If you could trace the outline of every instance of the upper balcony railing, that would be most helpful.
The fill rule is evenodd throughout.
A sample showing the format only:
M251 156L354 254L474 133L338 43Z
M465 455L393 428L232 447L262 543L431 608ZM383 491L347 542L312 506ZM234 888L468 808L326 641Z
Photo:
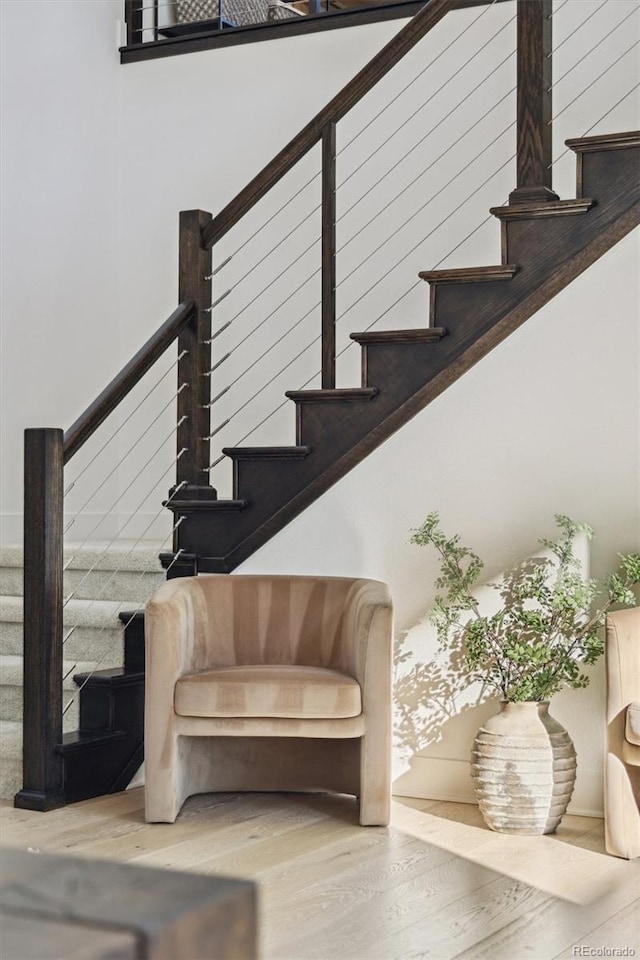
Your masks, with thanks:
M289 36L321 30L352 26L378 21L413 16L424 4L424 0L125 0L126 45L121 48L122 63L175 55L223 46ZM484 4L488 0L462 0L460 7Z

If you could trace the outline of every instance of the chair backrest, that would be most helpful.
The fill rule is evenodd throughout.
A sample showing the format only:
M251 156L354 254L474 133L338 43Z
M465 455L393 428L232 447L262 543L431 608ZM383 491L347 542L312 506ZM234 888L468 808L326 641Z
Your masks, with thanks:
M295 576L203 575L192 579L197 618L206 634L208 666L256 664L293 664L341 669L351 673L359 656L357 651L359 614L363 604L384 600L390 603L386 586L376 580Z

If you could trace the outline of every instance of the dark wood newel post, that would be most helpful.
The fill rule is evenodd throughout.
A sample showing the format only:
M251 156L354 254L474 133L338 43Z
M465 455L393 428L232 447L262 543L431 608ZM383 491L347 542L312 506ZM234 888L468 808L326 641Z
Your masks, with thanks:
M211 214L198 210L180 212L179 265L179 301L193 300L195 307L194 317L183 329L178 339L178 353L186 352L178 364L178 389L185 384L178 397L177 461L176 482L186 481L190 486L203 487L208 485L208 468L210 463L209 422L209 410L204 406L210 401L209 374L211 363L211 347L209 343L211 332L211 311L212 293L211 272L212 254L201 243L202 230L211 220Z
M552 0L518 0L517 5L517 184L509 199L510 204L554 200L559 199L552 189L552 91Z
M330 122L325 126L322 136L322 384L323 389L335 389L335 366L336 338L335 331L336 307L336 123Z
M23 720L23 787L14 799L17 807L44 811L64 804L63 759L56 749L62 740L63 548L63 431L58 429L43 428L25 430L24 565L24 697Z
M178 355L184 354L178 362L177 441L176 484L184 484L174 499L215 499L217 495L209 483L210 447L210 417L209 413L211 356L212 252L203 245L202 232L212 219L211 214L200 210L180 212L179 229L179 299L181 303L191 300L195 305L194 316L182 330L178 339ZM173 568L173 574L188 575L197 572L191 562L184 566L180 561ZM173 549L175 553L180 547L180 528L174 532Z

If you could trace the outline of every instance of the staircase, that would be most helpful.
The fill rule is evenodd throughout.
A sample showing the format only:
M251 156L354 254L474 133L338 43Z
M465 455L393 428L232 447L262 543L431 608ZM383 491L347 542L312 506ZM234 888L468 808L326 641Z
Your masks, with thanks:
M287 391L296 408L296 445L285 447L224 448L223 452L233 463L233 499L199 498L177 497L167 505L183 522L178 529L178 546L193 559L193 572L229 573L265 542L505 338L640 222L640 134L636 131L567 141L577 157L576 199L523 203L491 209L501 228L502 265L463 269L427 271L419 274L430 286L430 307L424 311L429 325L419 329L351 333L362 350L362 383L357 388Z
M83 545L68 543L65 550L65 596L70 597L64 608L64 631L63 700L66 709L63 719L66 749L76 744L81 712L84 726L103 737L101 744L121 742L122 717L99 712L106 696L114 705L117 688L137 688L141 694L144 673L143 642L140 617L136 613L164 577L158 558L159 547L153 543L137 545L120 542L105 554L100 544ZM23 551L21 546L0 547L0 798L14 797L22 783L23 643ZM92 677L78 696L78 689L87 676ZM80 786L83 772L78 769L75 774ZM137 751L141 746L141 726L138 732ZM136 755L135 741L129 755Z
M174 517L171 546L159 552L168 577L232 571L640 223L639 132L586 136L566 141L577 162L575 198L559 199L551 190L549 0L523 0L518 6L519 70L517 185L508 202L491 210L501 237L501 264L420 271L418 283L425 282L424 325L408 328L395 310L399 329L367 329L349 333L361 352L361 383L336 387L336 126L339 120L456 5L455 0L432 0L216 217L199 210L181 213L179 307L65 434L53 429L27 430L25 450L25 516L30 519L26 541L25 704L25 781L15 803L37 810L124 787L142 759L144 657L142 615L124 607L145 597L121 584L113 592L96 594L101 577L77 575L74 597L63 607L64 591L74 589L70 580L62 589L63 468L177 338L176 481L165 504ZM214 246L316 145L321 147L322 273L322 368L319 388L288 390L286 396L295 409L295 433L289 445L222 447L233 474L231 497L221 498L210 484L212 427L212 350L212 287ZM117 619L125 623L124 657L105 670L105 653L92 646L90 631L108 623L115 630ZM86 591L93 613L80 625L90 646L63 644L63 616L69 616ZM17 687L19 647L15 630L7 650L7 722L19 716ZM58 676L80 690L73 732L60 719ZM5 601L8 617L19 618L17 594ZM101 669L69 662L76 654ZM16 590L14 573L6 581Z

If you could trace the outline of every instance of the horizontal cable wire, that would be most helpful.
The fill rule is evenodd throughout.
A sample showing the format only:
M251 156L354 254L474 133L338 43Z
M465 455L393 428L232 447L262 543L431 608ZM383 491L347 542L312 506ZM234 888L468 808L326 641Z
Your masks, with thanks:
M452 248L431 268L436 269L484 226L494 218L490 213L480 223ZM624 101L640 87L640 82L638 82L581 134L582 138L586 136ZM236 445L241 445L250 437L265 423L288 403L287 398L272 410L236 442ZM423 281L417 281L378 316L364 329L365 333L372 327L419 285ZM317 371L298 389L303 389L320 375L321 371ZM560 155L553 160L550 166L554 165L569 152L571 148L566 148ZM355 345L352 341L336 354L336 359L343 355L346 350ZM211 468L215 467L226 458L221 456L211 464ZM309 344L308 348L312 347L320 339L320 335ZM298 354L291 363L298 359L301 354ZM509 162L514 159L515 155L510 158ZM508 199L502 205L508 204ZM280 372L284 372L285 366Z
M233 349L234 350L236 349L245 343L250 336L264 324L268 320L272 317L274 313L287 303L290 298L291 300L291 296L295 295L304 285L304 284L312 279L320 273L321 268L319 268L311 274L307 279L294 290L292 294L283 301L276 307L274 311L265 317L261 323L256 327L245 337L241 340L239 342ZM314 241L310 246L305 249L306 250L296 258L289 266L289 267L284 268L284 270L280 272L276 278L270 282L270 284L265 288L250 301L243 310L245 309L258 299L260 295L272 285L275 281L276 280L283 276L283 274L287 272L291 265L292 266L305 254L314 246L314 244L318 242L319 241ZM385 210L390 206L393 201L390 201L387 205L372 218L364 227L360 228L360 230L352 237L347 241L339 248L338 248L337 252L339 252L345 248L353 239L361 233L362 233L364 229L365 229L373 223L377 216L379 216ZM356 206L360 201L365 196L381 182L384 178L390 171L388 171L377 183L373 185L373 187L368 190L367 193L363 194L362 197L357 200L348 210L344 212L341 216L336 222L340 222L340 220ZM317 308L317 305L313 306L310 311L297 323L286 333L291 332L291 330L298 326L301 321L307 318L305 317L308 316L310 312ZM609 33L599 40L599 42L591 49L593 50L589 51L590 53L597 48L600 44L606 40L609 35ZM509 59L509 57L513 55L513 53L508 55L510 56L506 58L502 61L503 62L497 66L486 78L485 76L485 80L492 75L495 71L497 69L505 62ZM363 265L366 261L362 261L357 267L352 270L350 274L346 275L348 276L342 279L346 279L354 273L359 267ZM585 20L577 27L576 28L570 35L571 36L577 32L584 24L587 21ZM371 256L375 255L375 254L388 240L388 239L392 239L389 237L380 246L369 255ZM610 69L613 64L602 73L594 82L597 82L597 79L598 79L606 73L608 69ZM411 186L419 179L422 174L416 178L408 185ZM408 189L408 187L406 187L405 189L398 194L394 200ZM241 314L236 314L229 323L229 324L233 322L233 320L237 318L237 317ZM502 29L505 29L505 27L502 27L501 30L496 33L492 39L493 39L500 33ZM347 180L354 174L352 174L344 180L341 185L347 182ZM464 102L464 99L463 101L459 101L459 102L454 109L456 109L460 104ZM625 54L620 55L622 56L626 55L626 53L630 51L630 50L634 48L632 46L631 48L625 52ZM426 134L419 143L423 142L423 140L430 134ZM419 212L424 209L425 204L422 206L418 212ZM567 2L567 1L568 0L564 0L564 3L560 5L563 6L565 5L563 4ZM579 98L577 96L571 103L575 102L575 100ZM399 231L397 229L394 234L390 235L393 236ZM244 374L240 374L240 376L236 379L240 379L240 377ZM475 124L469 129L473 129L474 128L472 127L477 125ZM401 159L398 163L402 162L403 161L401 160L405 158L401 158ZM617 29L617 27L621 24L619 24L613 29ZM415 149L415 147L419 144L417 144L411 149ZM391 169L395 169L395 167L399 164L397 164ZM262 357L266 354L264 354L258 359L262 359ZM442 86L438 89L442 90L443 88ZM581 59L585 59L586 55ZM256 363L252 364L252 367L256 365L254 364ZM510 19L509 23L513 22ZM401 129L401 127L400 126L397 130ZM630 17L631 14L626 15ZM511 93L514 91L512 90L509 92ZM577 95L581 97L582 94ZM429 133L433 131L434 127ZM318 207L317 206L316 210L320 208ZM608 0L604 0L605 3ZM504 26L508 26L510 24L508 24ZM468 64L471 61L467 61ZM567 107L563 108L567 110ZM476 159L478 155L473 159ZM427 171L423 171L424 174ZM633 46L634 46L638 44L634 44ZM240 313L243 311L241 309ZM635 12L635 10L631 12ZM484 80L481 82L485 82ZM443 85L443 86L447 86L445 85L447 84ZM564 112L564 110L560 112ZM361 169L359 168L361 167L357 168L357 169ZM569 39L569 36L568 38L565 39ZM560 79L559 81L556 82L560 82ZM571 104L567 105L570 106ZM414 116L415 114L411 115ZM559 116L560 114L556 115ZM602 6L602 5L603 4L599 5ZM625 19L627 19L626 16ZM567 74L563 75L566 76L566 75ZM588 89L588 88L589 87L585 88ZM357 170L356 171L353 172L357 172ZM445 185L448 186L448 185L449 184ZM309 217L305 218L308 219L308 218ZM612 32L614 31L609 31ZM617 58L620 59L622 58ZM456 75L455 73L454 76ZM435 91L438 92L440 91ZM501 98L504 99L506 98ZM436 125L437 126L440 124ZM361 166L363 165L362 163ZM403 228L398 228L401 229Z
M153 427L175 400L189 384L183 382L177 391L161 409L151 422L147 425L141 434L137 437L115 465L102 479L100 483L92 491L81 507L75 511L76 515L82 513L88 505L99 492L127 458L143 439L151 428ZM70 526L75 522L73 519L67 526L64 531L65 535Z
M516 91L517 87L514 86L498 101L485 113L479 118L445 150L401 190L387 203L363 226L356 231L336 252L338 253L342 251L398 199L419 180L469 133L485 119L498 106L506 99ZM388 174L384 174L361 198L339 217L335 222L338 223L369 193L385 179ZM390 169L389 173L401 162L403 158ZM433 132L439 124L437 124L429 133ZM477 154L475 160L481 154Z
M514 153L489 176L450 213L431 230L427 235L423 237L391 267L364 293L349 305L345 311L341 314L340 321L345 316L366 296L381 282L401 264L407 256L414 252L418 247L428 239L451 217L456 213L484 187L494 177L506 166L515 159L516 154ZM228 417L226 423L231 421L236 416L258 396L293 363L305 352L321 339L321 335L319 335L290 361L283 367L246 401ZM321 306L319 302L305 314L305 318L314 310ZM221 460L217 460L209 466L212 468ZM336 285L337 289L343 281ZM251 432L252 433L258 428L253 428ZM507 129L513 126L514 121ZM456 176L463 172L465 167ZM247 439L244 436L242 440Z
M625 100L640 88L640 80L597 120L586 130L582 133L582 137L586 136L596 127ZM571 147L567 147L547 166L547 170L551 168L563 158L567 154L571 152Z
M157 4L145 5L143 4L137 7L133 8L135 12L153 12L156 8L159 9L176 6L176 0L163 0L163 2L158 2Z
M129 421L157 388L175 368L179 362L189 351L183 349L176 359L137 405L129 414L76 476L69 486L64 490L64 497L71 491L78 481Z
M491 3L484 7L481 13L464 29L431 61L414 77L382 108L339 150L337 157L345 151L374 123L416 82L450 49L456 44L459 39L471 29L475 27L476 23L491 10L497 0L491 0ZM512 17L509 23L513 22L516 17ZM484 46L491 42L492 38Z
M358 231L335 252L339 253L350 243L400 196L431 169L434 165L468 133L472 130L507 97L517 89L514 87L481 117L476 121L446 150L402 190L363 227ZM436 124L388 171L368 190L337 218L336 224L340 222L380 183L408 156L421 144L447 119L465 102L466 98L463 98L452 108L444 118ZM231 353L239 348L297 293L309 282L321 272L320 266L299 284L286 299L282 301L232 348ZM322 239L318 237L274 278L226 323L222 329L229 327L239 316L262 296L266 291ZM512 51L503 61L494 68L490 72L476 88L477 89L485 82L516 52ZM321 208L317 206L313 212L315 212ZM477 159L478 154L470 163ZM239 374L238 380L244 374ZM278 244L270 252L277 248ZM248 271L245 277L251 272ZM306 318L307 314L302 319Z
M460 100L432 127L397 161L345 211L336 219L337 224L345 217L367 196L378 186L409 156L428 139L428 137L453 115L458 108L467 102L469 94ZM453 143L440 155L440 159L495 109L503 100L516 91L518 86L514 86L484 114L477 120ZM475 86L473 92L481 88L517 51L513 50ZM424 171L407 186L413 185L426 171ZM400 196L403 191L395 196Z
M496 0L491 0L490 4L484 8L480 14L446 47L409 82L400 91L343 146L336 152L336 159L344 153L361 135L367 129L391 106L396 102L401 95L421 77L470 29L492 8ZM234 251L224 262L219 269L226 265L234 257L277 216L305 189L321 175L323 170L319 170L261 226ZM265 255L268 256L276 249L301 225L305 222L322 206L318 205L284 238ZM457 76L458 71L442 86L444 86ZM468 64L481 51L477 51L467 62ZM237 285L249 274L245 274L236 284ZM491 42L498 34L495 34L487 43ZM353 172L355 173L370 157ZM515 17L508 22L513 22ZM430 101L426 101L424 106ZM433 96L437 94L442 87ZM460 69L464 68L465 64Z
M573 37L575 33L591 19L609 0L603 0L569 35L554 47L550 53L546 55L547 59L551 58L567 41ZM565 0L561 7L564 6L567 0Z
M104 548L98 556L94 563L85 573L75 588L65 599L63 605L63 610L75 595L78 589L80 589L92 572L99 566L100 562L108 553L111 548L121 536L125 524ZM114 576L118 574L124 567L120 566L114 570L112 574L102 586L98 595L95 599L99 600L104 596L104 592L111 582ZM122 559L126 561L150 527L148 525L144 532L127 552ZM176 487L166 502L170 502L175 496L187 483L187 481L181 481ZM141 502L140 506L147 500L151 492Z
M375 148L371 154L343 180L339 183L337 189L344 186L364 166L401 130L412 120L454 79L496 38L516 20L516 14L495 33L480 50L476 50L468 60L458 68L452 76L446 81L386 138Z
M74 692L62 710L63 717L79 697L82 690L107 659L109 655L110 649L96 662L83 681ZM144 600L137 603L136 607L127 621L119 632L118 642L137 614L144 607L159 585L158 583L152 589ZM180 548L162 575L163 583L167 574L180 557L184 550ZM174 526L172 531L160 546L161 551L185 518L180 518ZM78 668L78 661L63 675L63 682ZM99 637L107 628L107 623L98 632Z
M559 11L561 9L565 6L568 1L569 0L562 0L564 1L558 5L555 10L552 10L551 14L546 18L550 21ZM606 2L606 0L603 1Z
M550 120L546 124L550 125L567 110L604 76L624 58L627 54L640 45L640 39L629 47L607 67L577 95Z
M633 9L620 21L578 60L560 77L552 83L547 92L551 91L560 83L578 66L592 53L627 20L634 14L640 12L640 5L635 5L637 6ZM608 0L603 1L608 3Z
M105 517L111 514L120 500L133 484L135 479L120 493L108 511L107 510L78 547L78 550L82 548L93 535L103 521ZM172 430L138 472L138 477L159 453L175 431L187 417L182 417L173 428ZM187 448L183 448L178 454L172 464L181 458ZM64 531L64 535L78 517L76 516L71 523L68 524ZM76 554L67 562L70 563L78 555Z
M265 254L261 256L261 263L264 263L271 254L276 250L316 213L321 209L321 204L318 204L301 220L277 243ZM284 269L274 280L249 302L236 314L228 322L228 326L249 307L253 304L258 297L264 292L305 254L318 241L314 240L312 244L301 254ZM243 281L253 273L255 267L250 267L225 294L224 296L236 289ZM215 307L220 299L211 304L211 308Z
M135 510L118 533L101 553L93 568L94 570L96 565L120 537L122 532L147 500L157 485L169 471L174 468L172 463L166 472L159 479L140 502ZM166 504L172 501L177 494L188 482L184 481L177 485L171 495L158 510L148 523L144 530L133 545L127 556L136 548L143 539L153 524L163 513ZM63 646L82 623L82 619L79 619L71 628L65 636L63 640ZM101 597L94 597L82 611L82 618ZM121 567L112 574L112 577L124 568ZM174 531L178 523L173 528ZM109 578L109 582L113 578Z
M422 284L422 279L414 283L368 325L364 328L363 332L367 332L415 289ZM438 266L487 223L492 220L493 216L489 214L436 264L434 270ZM288 403L288 399L285 399L238 441L236 445L240 445L251 436L266 422ZM302 390L322 374L319 369L301 385L298 389ZM350 348L356 346L355 342L351 341L336 354L336 360L340 357ZM210 466L211 470L225 459L225 456L220 456ZM321 339L321 334L308 345L307 349L314 345ZM292 362L299 358L302 353L296 356Z
M373 256L381 249L409 223L424 210L435 198L439 194L435 193L420 207L392 233L373 251L364 258L364 259L336 284L336 289L347 280L364 265L368 262L369 259ZM237 376L233 383L233 387L241 380L244 374L248 372L269 353L287 336L305 320L306 320L308 316L321 306L321 301L318 301L300 318L277 340L272 344L247 368ZM489 143L457 172L447 183L443 185L438 192L441 192L446 189L463 173L498 140L514 126L516 121L514 120ZM257 394L254 395L235 411L228 419L232 419L239 413L254 399ZM338 251L342 250L351 241L347 241ZM427 237L421 239L420 243L427 239L432 234L428 234ZM320 271L320 267L319 269L311 276L315 276ZM385 278L388 274L388 272L379 279L381 280ZM270 314L262 323L266 322L272 314ZM347 313L355 304L353 304L347 309ZM281 304L275 309L278 310L284 304ZM248 339L248 334L241 343ZM309 282L307 281L312 278L310 276L304 283ZM475 195L475 191L468 199ZM477 189L481 189L484 184L483 184ZM264 386L268 386L271 381L270 381ZM208 439L210 439L213 435L212 433ZM453 213L457 212L458 207ZM224 391L226 394L228 388ZM461 203L466 203L466 200ZM366 296L367 291L363 296ZM218 432L219 428L215 431Z
M229 326L237 319L248 309L285 274L303 257L317 244L321 242L321 237L316 237L309 246L308 246L278 274L250 300L227 322ZM242 279L245 279L253 271L251 270L246 273ZM317 206L312 213L317 212L321 206ZM315 275L319 271L315 271L308 279ZM297 227L292 231L293 233ZM212 304L213 307L216 304Z
M476 50L458 69L401 124L338 185L337 189L343 186L354 176L401 130L409 123L471 63L487 46L515 20L515 15L496 32L480 50ZM233 316L229 322L231 324L310 250L316 241L313 242L259 292ZM440 54L429 64L391 101L336 154L336 159L355 141L362 132L384 113L389 106L439 59ZM262 263L293 234L317 212L322 208L319 203L261 258ZM463 99L453 108L405 155L407 156L428 137L429 133L445 122L464 101ZM249 268L227 292L228 293L236 289L253 272L253 268ZM484 80L491 76L514 53L510 53ZM350 212L370 191L362 195L342 216ZM468 25L443 52L449 49L470 27ZM476 19L474 23L482 17L491 7L487 7ZM387 171L386 176L392 171ZM491 5L497 1L493 0ZM402 162L403 157L398 163Z
M376 281L372 286L355 300L349 306L341 315L340 320L355 306L404 261L404 259L418 249L418 247L428 239L445 223L453 216L489 182L510 163L516 158L517 154L515 152L491 174L449 214L442 220L427 234L423 237L389 269L380 277ZM514 120L489 146L491 145L512 127L516 124ZM446 186L450 185L466 168L466 167L453 178L449 182ZM352 275L354 271L351 271L344 279L346 279ZM374 253L378 251L385 244L379 246ZM428 204L424 204L422 210ZM356 269L363 265L361 263ZM473 159L475 160L480 154ZM410 219L413 219L414 214Z
M447 50L468 30L488 11L495 1L496 0L492 0L492 3L484 9L482 13L464 30L443 50L441 54L432 61L416 76L390 101L347 142L336 154L336 159L353 143L358 139L360 135L386 111L392 104L396 102L399 97L418 79L436 62L443 53ZM320 170L315 174L291 197L264 223L248 238L228 257L225 260L207 279L211 277L225 266L254 238L280 214L291 202L299 196L302 191L317 179L320 175L322 171ZM314 207L310 213L308 214L273 247L269 250L263 259L265 259L278 248L283 243L302 225L315 213L320 209L321 205L319 204ZM603 2L590 14L562 41L554 48L553 53L554 53L565 43L579 31L584 24L594 16L597 11L609 0L603 0ZM232 289L238 286L253 270L249 270L238 280ZM555 16L566 4L569 0L563 0L559 7L550 15ZM357 172L360 168L359 166L341 185L347 182L347 180ZM514 18L511 19L502 29L504 29L512 23ZM489 42L496 37L501 30L493 36ZM386 141L377 148L380 149L388 141ZM554 83L554 87L560 81L559 80ZM457 75L455 73L450 80ZM552 54L547 55L552 57ZM399 126L398 130L402 128ZM233 321L229 321L230 324ZM367 194L362 195L366 196Z
M283 211L294 200L312 183L321 175L322 170L320 170L315 174L301 187L273 214L241 244L237 247L235 251L226 258L223 262L207 279L211 278L226 265ZM269 253L273 252L272 249Z
M142 506L146 502L153 491L152 489L140 502L135 510L118 533L101 553L93 568L97 565L102 558L119 538L122 532L133 518L133 517ZM163 512L165 508L164 504L156 513L149 522L143 533L134 544L133 549L140 543L152 525ZM79 619L72 627L63 639L63 646L81 623ZM165 503L168 504L185 485L186 481L179 484ZM100 597L91 600L89 604L82 612L83 617L91 607ZM173 467L173 463L164 474L164 477ZM66 605L66 600L63 606L63 610ZM160 481L164 478L160 476Z

